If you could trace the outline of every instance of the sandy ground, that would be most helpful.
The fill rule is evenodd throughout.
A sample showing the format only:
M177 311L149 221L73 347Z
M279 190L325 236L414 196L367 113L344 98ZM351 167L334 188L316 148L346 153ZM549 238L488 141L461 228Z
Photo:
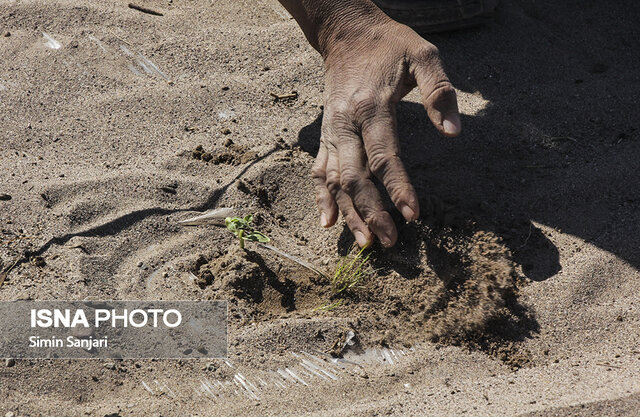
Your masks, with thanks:
M427 415L528 416L637 415L640 402L640 204L639 185L640 7L634 1L602 2L503 1L494 23L483 28L429 37L440 49L460 98L465 133L455 140L439 137L428 122L415 91L399 106L399 121L406 163L427 209L420 223L400 226L401 243L392 250L373 249L370 275L331 312L316 309L333 302L329 282L255 245L242 254L225 230L213 227L184 228L177 222L214 207L235 207L243 214L252 212L275 246L330 272L353 244L342 223L327 231L318 226L309 173L318 142L323 80L321 62L285 11L273 0L237 1L148 1L141 3L165 13L157 17L129 9L126 1L4 0L0 7L0 194L8 194L0 202L0 261L4 270L19 261L0 288L0 299L228 299L231 307L229 361L118 361L20 360L0 365L0 415L85 415L110 416L225 415L322 416ZM342 353L358 365L334 361L328 356L350 331L358 336L355 348ZM269 93L299 93L292 102L275 103ZM301 365L305 358L327 372L319 376ZM235 379L238 373L256 386L248 391ZM288 368L301 378L279 377L274 371ZM202 381L220 381L219 388L208 393Z

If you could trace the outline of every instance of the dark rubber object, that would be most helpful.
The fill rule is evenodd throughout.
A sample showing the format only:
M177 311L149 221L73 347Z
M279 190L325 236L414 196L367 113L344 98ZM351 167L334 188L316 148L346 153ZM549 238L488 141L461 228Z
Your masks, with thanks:
M454 30L479 25L491 21L495 9L499 0L373 0L380 8L392 18L411 27L419 33L430 33Z

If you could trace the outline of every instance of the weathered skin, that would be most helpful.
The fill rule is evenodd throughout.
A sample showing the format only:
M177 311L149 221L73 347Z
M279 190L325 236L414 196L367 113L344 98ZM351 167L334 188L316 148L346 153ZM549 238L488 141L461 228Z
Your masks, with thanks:
M389 213L384 210L381 197L370 178L375 175L384 185L392 200L407 221L416 220L419 215L418 199L400 158L396 122L396 104L415 87L419 87L427 113L435 127L445 136L457 136L461 128L455 92L445 73L436 47L422 38L411 29L390 19L369 0L279 0L300 25L310 43L325 59L325 103L320 148L312 172L322 227L331 227L337 220L339 208L359 245L365 246L371 243L375 234L385 247L393 246L397 239L397 230Z

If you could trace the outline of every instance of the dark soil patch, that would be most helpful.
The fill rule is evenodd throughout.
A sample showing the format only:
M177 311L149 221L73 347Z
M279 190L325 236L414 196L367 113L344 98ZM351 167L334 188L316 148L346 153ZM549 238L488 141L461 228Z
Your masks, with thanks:
M196 267L197 282L206 298L229 299L232 327L240 328L248 324L286 316L303 318L324 317L348 320L363 346L408 346L427 341L450 345L458 345L485 352L514 367L528 364L528 356L517 344L537 331L537 324L530 311L518 302L517 274L511 253L499 237L488 228L453 213L446 213L400 227L401 243L392 249L374 248L370 263L371 274L366 274L358 287L339 296L332 293L330 282L275 256L232 248L199 261ZM336 352L334 340L322 343L327 352ZM324 309L337 301L336 308Z
M195 149L191 151L191 157L194 159L201 160L204 162L210 162L216 165L223 164L236 166L242 164L247 163L253 160L257 157L257 153L253 151L249 151L246 147L240 146L232 143L224 148L217 149L210 151L205 150L202 145L198 145Z
M196 263L196 284L203 289L203 296L208 299L227 299L230 303L230 315L232 319L242 318L244 322L265 321L286 313L310 311L319 306L319 300L326 296L326 289L313 283L318 280L310 272L289 263L284 263L273 255L262 254L251 250L243 250L235 246L214 255L209 261L202 256ZM316 291L311 290L315 287Z

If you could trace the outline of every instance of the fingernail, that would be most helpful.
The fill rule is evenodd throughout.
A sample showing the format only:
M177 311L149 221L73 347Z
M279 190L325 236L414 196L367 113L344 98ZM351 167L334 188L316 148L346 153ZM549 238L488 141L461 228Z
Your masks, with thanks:
M403 205L400 210L404 218L408 221L416 220L415 219L415 212L407 205Z
M448 135L455 135L459 134L461 129L460 124L461 126L460 118L458 114L454 114L450 115L447 115L443 121L442 125L443 125L444 132Z
M325 228L329 226L329 225L326 214L325 213L321 213L321 217L320 220L321 226Z
M382 236L379 236L380 241L384 247L390 247L391 245L391 240L388 236L384 235L380 235Z
M368 240L363 233L359 231L355 231L354 234L356 241L360 247L363 247L369 244Z

